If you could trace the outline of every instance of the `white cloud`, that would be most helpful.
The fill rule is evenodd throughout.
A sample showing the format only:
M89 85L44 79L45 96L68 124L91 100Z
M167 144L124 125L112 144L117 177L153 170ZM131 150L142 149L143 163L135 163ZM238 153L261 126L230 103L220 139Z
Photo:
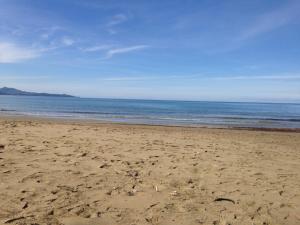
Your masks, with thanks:
M130 52L144 49L150 47L147 45L135 45L137 46L132 46L128 47L120 48L111 49L107 51L106 56L105 58L108 59L113 57L114 55L127 53Z
M74 40L70 38L65 36L65 38L64 36L61 40L62 44L66 46L70 46L74 44L76 42Z
M62 30L63 30L63 28L59 26L50 26L52 27L47 27L42 29L43 31L42 35L41 33L41 38L44 39L48 39L56 33L57 31Z
M119 33L114 29L109 28L108 30L107 28L108 33L112 35Z
M18 46L12 43L4 42L0 42L0 63L14 63L22 61L39 57L40 53L40 51L35 49L27 48Z

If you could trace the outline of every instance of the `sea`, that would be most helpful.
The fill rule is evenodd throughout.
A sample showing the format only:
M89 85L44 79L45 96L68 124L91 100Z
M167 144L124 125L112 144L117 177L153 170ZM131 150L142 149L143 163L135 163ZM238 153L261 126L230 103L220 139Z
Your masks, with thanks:
M221 102L201 101L152 100L116 99L54 97L8 96L0 95L0 115L13 116L30 116L46 118L64 118L84 120L94 120L106 122L116 122L136 124L163 125L186 126L202 126L225 127L274 128L300 128L300 104L288 103Z

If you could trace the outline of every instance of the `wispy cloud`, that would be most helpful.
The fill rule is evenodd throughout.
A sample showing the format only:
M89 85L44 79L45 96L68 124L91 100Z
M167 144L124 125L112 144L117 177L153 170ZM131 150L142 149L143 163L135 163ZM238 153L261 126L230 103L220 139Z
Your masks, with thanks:
M299 17L300 6L300 2L298 1L291 1L288 5L261 15L249 26L243 31L237 39L239 40L243 40L255 37L264 33L266 33L279 28L286 25L290 24L295 18Z
M116 16L115 14L107 24L108 27L116 26L117 25L123 23L128 20L128 17L126 15L122 14L117 14Z
M133 46L121 48L117 48L108 50L106 54L105 59L107 59L111 58L115 55L127 53L140 50L150 47L147 45L135 45L137 46Z
M254 76L248 75L250 76L226 76L212 77L209 79L220 80L300 80L300 75L268 75Z
M121 76L117 77L112 77L100 78L100 80L107 81L137 81L152 80L159 79L159 77L155 76Z
M85 48L80 48L81 51L88 52L92 52L101 51L109 49L113 47L112 45L96 45L94 46L93 46Z
M37 49L28 48L15 45L16 44L5 42L0 42L0 63L14 63L22 61L39 57L41 51Z
M117 33L116 29L113 29L117 26L127 21L128 19L128 17L124 14L118 14L116 15L115 15L110 19L106 25L107 29L110 34L115 34Z
M0 75L0 79L3 80L34 80L47 79L51 77L47 76L38 76L28 75L30 76L26 75L17 75L19 76L13 75Z
M249 75L248 76L244 75L228 76L222 75L224 76L212 75L204 75L198 74L200 75L163 75L159 76L151 75L129 76L116 76L100 78L98 79L105 81L137 81L158 80L172 80L170 79L179 80L214 80L225 81L252 80L269 80L267 81L276 80L288 81L291 80L300 80L300 75L287 75L289 74L283 75L257 75L253 76Z

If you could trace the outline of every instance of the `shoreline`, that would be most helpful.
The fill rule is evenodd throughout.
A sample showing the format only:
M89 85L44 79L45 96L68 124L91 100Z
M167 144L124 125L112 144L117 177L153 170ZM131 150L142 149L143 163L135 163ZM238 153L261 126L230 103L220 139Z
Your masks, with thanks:
M69 118L35 116L19 115L6 115L0 114L0 120L24 121L50 122L55 123L85 125L92 125L90 124L99 125L117 125L130 126L153 127L162 127L179 128L202 129L208 129L231 130L239 130L254 131L277 132L283 132L300 133L300 128L276 128L254 127L248 127L230 126L208 125L187 125L183 124L183 125L174 124L174 125L170 124L166 125L167 124L155 124L139 123L121 122L117 122L105 120L89 119L81 119L73 118L67 117Z

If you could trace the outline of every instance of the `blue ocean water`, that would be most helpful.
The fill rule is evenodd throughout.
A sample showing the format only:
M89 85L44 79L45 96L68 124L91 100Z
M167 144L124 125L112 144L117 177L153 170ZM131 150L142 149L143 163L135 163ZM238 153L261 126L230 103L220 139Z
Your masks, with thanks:
M121 122L143 124L180 125L195 126L205 126L209 125L216 126L243 127L285 128L300 128L300 104L276 103L245 103L192 101L143 100L98 99L82 98L35 97L19 96L0 96L0 114L19 115L26 115L42 117L68 118L77 119L89 119L116 122Z

